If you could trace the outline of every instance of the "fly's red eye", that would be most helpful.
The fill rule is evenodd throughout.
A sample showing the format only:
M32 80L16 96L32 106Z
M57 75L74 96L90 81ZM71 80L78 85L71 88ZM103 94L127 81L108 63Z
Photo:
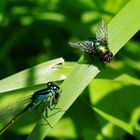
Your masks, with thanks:
M109 63L110 62L111 62L113 58L113 54L110 52L109 52L103 56L103 60Z
M113 57L113 54L110 52L107 54L111 57Z
M103 60L106 61L108 57L108 54L106 54L103 56Z

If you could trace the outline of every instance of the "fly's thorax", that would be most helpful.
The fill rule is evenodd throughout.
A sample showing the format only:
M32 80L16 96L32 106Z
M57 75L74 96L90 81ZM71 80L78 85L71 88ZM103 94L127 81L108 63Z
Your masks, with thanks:
M97 42L99 41L95 42L96 53L97 51L98 55L102 56L108 52L109 50L107 46L107 43L99 42Z
M108 43L106 41L96 40L95 45L97 56L98 54L103 61L108 63L112 61L113 57L113 55L111 51L110 51L108 47Z

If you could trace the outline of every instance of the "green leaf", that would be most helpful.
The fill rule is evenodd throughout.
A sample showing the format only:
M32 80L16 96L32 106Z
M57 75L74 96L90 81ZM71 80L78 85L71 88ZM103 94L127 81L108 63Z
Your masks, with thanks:
M94 111L95 111L100 115L110 122L116 125L117 126L121 127L122 128L126 131L131 134L133 134L133 130L132 126L128 124L123 121L122 122L119 118L118 120L117 118L110 115L95 107L93 107Z
M134 116L134 113L137 108L139 108L139 100L140 80L137 79L126 74L123 74L112 80L100 79L96 79L92 81L89 87L90 92L90 96L91 102L93 106L93 110L95 111L104 118L108 121L117 126L121 128L131 134L139 137L139 135L137 133L140 131L135 129L137 129L136 126L138 126L138 116L137 119L133 120L133 125L130 125L131 117L132 116ZM103 123L101 119L102 118L98 116L98 119L100 122L101 125ZM114 132L113 135L114 137ZM102 91L101 89L102 87Z
M22 109L23 109L25 103L25 99L29 98L29 95L32 95L34 92L35 91L42 88L45 88L48 81L57 81L64 80L73 68L73 65L76 63L68 63L62 64L64 63L64 59L62 58L58 58L38 65L20 72L6 78L0 81L1 87L0 85L0 89L1 95L0 93L1 101L0 99L1 104L0 109L0 120L1 129L5 125ZM21 105L21 109L20 107Z
M0 81L0 85L1 108L0 106L1 110L5 107L5 110L9 104L13 106L16 108L18 104L19 100L21 100L34 93L34 91L38 90L39 89L44 88L46 87L46 83L50 81L59 81L64 80L71 71L76 63L68 62L64 64L64 60L63 58L59 58L46 62L42 63L33 67L17 73L4 79ZM2 114L2 111L1 112L0 110L0 114ZM15 106L14 105L15 103Z
M57 81L65 79L66 77L65 72L64 74L60 73L59 74L59 70L56 66L56 65L65 63L63 58L59 58L57 59L56 59L46 62L43 63L33 67L20 72L6 78L0 81L0 92L2 95L2 92L6 92L18 89L27 87L44 83L47 83L49 81Z

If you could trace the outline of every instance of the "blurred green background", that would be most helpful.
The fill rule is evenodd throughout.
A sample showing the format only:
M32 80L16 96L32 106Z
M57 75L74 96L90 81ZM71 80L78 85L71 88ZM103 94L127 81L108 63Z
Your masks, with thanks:
M90 36L94 36L98 25L101 19L105 19L108 23L130 0L75 0L71 1L57 0L26 0L22 1L16 0L1 0L0 3L0 75L1 79L35 65L55 58L62 57L67 61L77 61L83 52L69 47L68 42L72 40L83 40ZM60 140L71 139L80 139L89 140L98 139L96 140L109 139L124 140L130 139L134 140L139 139L129 134L120 128L107 121L93 111L91 106L93 104L121 120L131 124L138 130L140 130L140 105L139 101L140 97L140 87L139 83L140 75L140 33L138 32L117 54L113 62L101 73L97 76L95 80L91 82L89 86L75 103L71 107L66 113L65 115L48 135L47 139L56 139ZM11 136L13 140L25 139L30 132L31 131L23 131L21 127L21 131L8 131L3 135L3 139L7 139ZM114 78L116 81L112 82Z

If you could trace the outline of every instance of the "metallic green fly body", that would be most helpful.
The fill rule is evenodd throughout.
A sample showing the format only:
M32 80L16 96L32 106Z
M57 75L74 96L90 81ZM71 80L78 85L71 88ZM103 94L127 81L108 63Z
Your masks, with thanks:
M83 51L92 54L90 55L95 55L99 57L102 63L103 62L107 62L107 63L111 62L113 58L113 54L112 53L108 47L108 37L107 26L104 20L102 20L102 21L98 28L96 32L96 38L91 37L86 40L73 43L71 41L69 44L70 46L75 48L79 48Z

